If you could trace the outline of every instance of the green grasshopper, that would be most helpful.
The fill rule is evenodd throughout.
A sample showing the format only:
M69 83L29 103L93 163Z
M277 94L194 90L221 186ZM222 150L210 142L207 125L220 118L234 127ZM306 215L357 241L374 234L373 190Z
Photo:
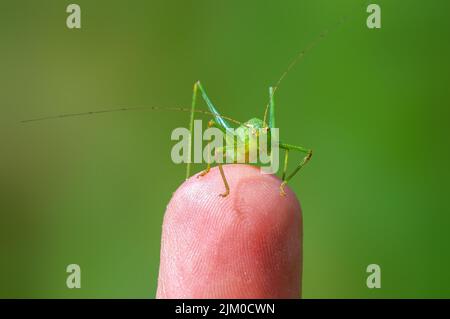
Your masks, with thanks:
M191 155L193 126L195 113L200 113L214 116L209 122L207 126L219 128L223 133L233 128L229 122L239 125L239 127L234 128L236 132L240 132L235 143L244 145L244 158L248 158L248 154L251 150L248 141L248 137L253 137L260 132L270 135L271 130L275 128L275 108L274 95L282 81L295 64L327 34L329 30L325 30L318 38L296 56L274 86L269 88L269 101L266 106L263 119L253 118L244 123L238 121L226 116L221 115L208 96L202 84L198 81L194 84L191 109L176 107L163 108L159 107L127 107L88 112L64 114L20 121L23 122L31 122L52 119L56 119L68 117L89 115L103 113L136 110L166 110L190 112L189 131L192 133L189 141L189 160ZM285 196L285 187L290 180L308 163L312 156L312 150L301 146L279 142L277 146L285 151L284 162L280 187L280 195ZM297 151L305 155L300 162L290 174L287 174L289 151ZM229 195L230 189L222 164L218 162L218 166L225 188L225 192L219 195L225 197ZM197 99L199 91L209 110L196 110ZM211 165L209 160L206 169L196 177L205 176L210 171ZM191 171L191 164L188 160L186 171L186 179L190 177ZM258 149L255 151L259 151L259 144L256 144Z
M260 144L257 143L250 145L249 138L257 138L260 131L264 132L270 136L271 129L275 128L275 109L274 94L277 87L269 87L270 98L264 114L264 119L252 118L244 123L240 123L239 127L235 129L237 139L235 143L245 146L241 148L237 147L238 150L242 150L245 154L241 154L241 158L248 159L251 151L251 147L258 148L253 151L259 151ZM282 176L282 182L280 186L280 193L282 196L286 195L284 187L299 171L310 159L312 155L312 150L304 147L279 142L278 146L285 151L285 158ZM220 115L213 103L212 103L200 81L194 84L189 131L192 132L193 128L194 114L196 111L196 104L198 92L199 91L210 112L215 117L208 122L208 127L215 127L226 133L229 129L234 129L227 120L227 119ZM302 160L297 166L291 174L287 175L288 160L289 150L299 151L306 154ZM226 178L222 164L219 162L217 163L224 185L226 191L219 196L226 197L230 192L230 188ZM204 176L210 171L211 165L208 160L207 168L197 176L200 177ZM186 178L190 177L190 162L187 166ZM191 145L189 145L189 150L191 150ZM218 150L218 154L223 150ZM268 116L268 123L266 120ZM192 144L192 137L190 142ZM235 147L236 145L230 146Z

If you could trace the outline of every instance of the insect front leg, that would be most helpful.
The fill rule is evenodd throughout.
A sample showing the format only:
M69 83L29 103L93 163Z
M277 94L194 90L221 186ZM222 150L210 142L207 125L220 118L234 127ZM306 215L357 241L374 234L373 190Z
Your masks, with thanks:
M225 197L229 195L230 191L229 185L225 175L221 160L217 160L221 157L223 161L224 155L228 153L228 148L223 146L215 149L214 154L215 159L217 162L219 169L225 188L225 193L219 194L221 197ZM207 168L201 173L196 177L198 178L206 175L210 171L211 165L211 160L210 158L211 154L210 145L209 142L207 146L208 148L208 161ZM214 127L220 129L222 133L226 134L226 129L222 126L218 124L213 120L208 121L208 128Z
M230 191L230 188L226 177L224 171L222 163L222 160L228 155L226 155L230 149L225 146L226 147L220 147L215 149L215 153L214 155L216 159L219 169L224 185L225 189L224 193L218 194L222 197L225 197L229 195ZM220 161L219 158L223 158Z
M207 151L208 157L207 164L207 168L197 176L197 178L205 176L208 172L209 173L211 166L211 154L210 143L208 143L207 146ZM208 122L208 128L214 127L218 127L220 129L222 128L216 124L213 120L212 120Z
M280 195L285 196L286 194L284 188L291 179L299 172L302 167L308 163L312 156L312 150L297 146L285 144L280 144L280 147L285 149L286 150L284 167L283 172L282 178L283 182L280 186ZM288 158L289 152L290 150L294 150L299 151L306 154L305 156L291 174L286 177L286 174L288 162Z
M230 191L230 189L223 169L222 164L218 163L219 170L225 187L225 193L219 194L221 197L225 197L229 195Z

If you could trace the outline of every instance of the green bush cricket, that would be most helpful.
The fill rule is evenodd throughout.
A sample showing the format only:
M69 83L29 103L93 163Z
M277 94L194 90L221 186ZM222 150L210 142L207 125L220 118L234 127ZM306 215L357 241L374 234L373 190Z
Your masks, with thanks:
M242 124L236 129L236 133L237 140L235 143L243 145L243 147L235 147L238 145L231 145L242 151L246 154L240 154L243 158L247 159L252 147L258 148L254 151L259 151L259 144L258 143L250 145L249 138L257 138L260 131L264 132L270 136L271 129L275 128L275 106L274 97L275 87L269 87L270 100L264 115L264 120L257 118L253 118ZM285 158L282 176L282 182L280 186L280 195L285 195L284 187L310 159L312 155L312 150L303 147L280 142L279 147L285 151ZM226 133L226 131L233 128L226 118L222 117L208 96L202 84L199 81L194 84L192 104L191 115L189 129L192 133L193 127L194 115L196 108L196 102L199 91L209 110L215 119L209 121L208 126L217 128ZM306 154L300 163L291 174L287 175L288 156L290 150L298 151ZM225 188L225 192L219 195L225 197L231 192L221 163L217 163ZM197 176L200 177L206 175L210 170L211 165L209 162L206 169ZM188 162L186 178L190 177L190 164ZM265 120L268 116L268 122ZM192 148L190 144L189 150ZM219 153L223 150L218 150ZM228 144L226 147L230 147Z

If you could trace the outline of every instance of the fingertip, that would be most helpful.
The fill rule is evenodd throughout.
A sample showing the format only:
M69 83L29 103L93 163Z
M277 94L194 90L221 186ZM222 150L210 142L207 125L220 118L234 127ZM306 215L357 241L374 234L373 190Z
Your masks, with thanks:
M302 225L300 205L295 195L290 189L286 187L286 196L280 196L279 192L280 180L272 175L261 174L259 169L252 166L242 165L228 165L224 167L231 191L225 199L219 196L224 186L218 170L214 168L207 175L200 178L192 177L180 186L168 205L163 226L160 272L157 297L164 298L294 298L299 297L301 281L301 253Z

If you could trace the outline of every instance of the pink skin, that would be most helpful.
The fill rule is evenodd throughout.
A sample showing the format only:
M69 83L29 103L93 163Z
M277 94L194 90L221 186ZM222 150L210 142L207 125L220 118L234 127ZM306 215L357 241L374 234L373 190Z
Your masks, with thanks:
M294 193L286 186L286 196L282 197L279 192L280 180L275 176L262 174L257 167L245 165L225 165L224 169L230 188L230 193L225 199L218 195L225 191L218 167L213 168L205 177L193 176L180 186L173 196L166 210L163 227L160 268L157 294L158 298L300 298L302 261L302 221L300 205Z

